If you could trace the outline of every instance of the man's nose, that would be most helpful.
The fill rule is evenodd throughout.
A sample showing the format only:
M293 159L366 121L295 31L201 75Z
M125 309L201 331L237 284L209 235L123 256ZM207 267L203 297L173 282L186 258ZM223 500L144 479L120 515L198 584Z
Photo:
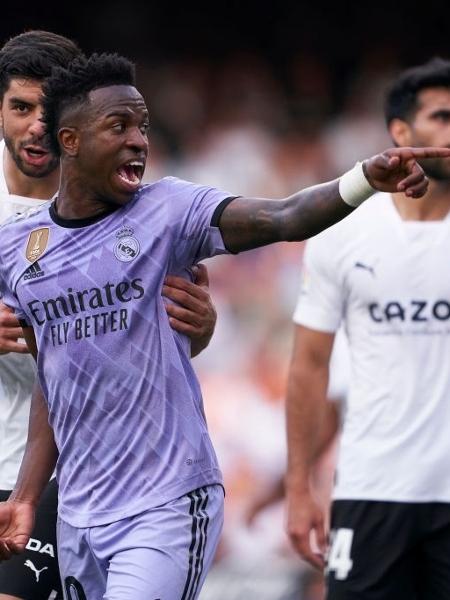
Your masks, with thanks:
M145 151L148 147L148 139L146 134L141 131L138 127L131 129L130 134L127 140L127 144L128 146L136 148L141 151Z
M29 133L34 136L40 138L44 136L45 132L45 127L44 123L40 120L41 114L38 114L29 125Z

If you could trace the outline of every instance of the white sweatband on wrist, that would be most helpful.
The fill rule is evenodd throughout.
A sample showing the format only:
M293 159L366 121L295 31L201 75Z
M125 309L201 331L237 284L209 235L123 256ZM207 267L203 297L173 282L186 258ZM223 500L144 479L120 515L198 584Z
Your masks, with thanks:
M339 184L339 193L344 202L353 207L357 207L377 191L369 184L363 170L362 162L357 162L353 168L340 177Z

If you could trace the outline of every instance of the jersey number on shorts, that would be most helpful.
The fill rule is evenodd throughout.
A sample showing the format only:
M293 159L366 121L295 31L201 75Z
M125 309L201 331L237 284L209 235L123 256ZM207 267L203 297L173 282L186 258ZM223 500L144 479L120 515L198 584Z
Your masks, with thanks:
M85 593L82 586L78 580L71 576L65 578L64 583L67 596L68 600L87 600Z
M347 578L348 574L352 568L353 564L351 557L351 549L354 533L352 529L345 528L341 528L336 530L331 530L330 535L330 548L328 558L327 570L330 572L334 571L336 580L343 580Z

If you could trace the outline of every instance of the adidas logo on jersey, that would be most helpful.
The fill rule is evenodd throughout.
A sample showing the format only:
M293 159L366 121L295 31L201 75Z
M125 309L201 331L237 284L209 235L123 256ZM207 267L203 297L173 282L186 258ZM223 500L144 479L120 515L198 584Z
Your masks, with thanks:
M38 278L44 276L44 272L40 267L38 262L35 262L25 271L23 279L25 280L29 280Z

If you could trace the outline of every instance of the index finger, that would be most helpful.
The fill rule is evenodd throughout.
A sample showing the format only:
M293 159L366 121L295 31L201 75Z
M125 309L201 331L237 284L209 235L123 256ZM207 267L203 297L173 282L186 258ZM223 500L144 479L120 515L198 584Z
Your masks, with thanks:
M408 147L404 148L398 148L398 152L401 157L406 159L411 158L441 158L450 157L450 148L438 147Z

